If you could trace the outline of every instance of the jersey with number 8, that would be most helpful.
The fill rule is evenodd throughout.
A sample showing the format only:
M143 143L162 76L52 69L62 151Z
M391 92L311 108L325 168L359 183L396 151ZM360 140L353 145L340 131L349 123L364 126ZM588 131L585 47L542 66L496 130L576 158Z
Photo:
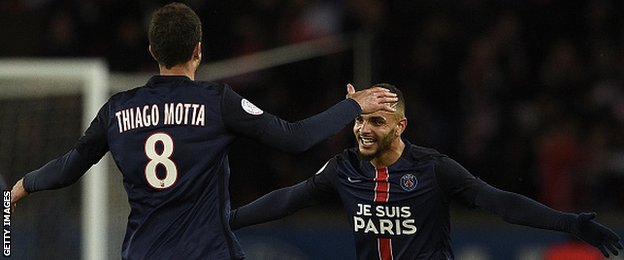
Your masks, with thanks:
M111 98L101 112L111 153L124 178L124 184L131 207L128 228L124 242L124 258L193 258L209 256L230 255L236 258L243 254L227 226L225 215L229 202L228 181L230 175L226 151L236 136L227 127L234 127L245 134L250 132L244 127L231 125L223 115L227 112L228 116L245 118L245 122L262 123L268 115L252 115L245 112L240 106L242 98L225 85L195 82L179 77L153 77L146 86L117 94ZM206 244L206 248L196 246L181 250L170 250L174 252L186 251L185 255L169 256L165 247L181 246L180 240L187 244L199 243ZM218 244L224 242L229 245L229 252L222 252L220 248L210 248L209 244Z
M149 160L145 168L145 176L147 181L152 187L160 189L168 188L174 184L177 178L177 168L174 162L169 158L173 154L174 144L172 139L167 133L157 133L150 136L147 140L145 146L145 152ZM163 165L165 168L164 178L158 178L156 169L158 165ZM162 154L158 154L156 150L156 145L159 141L163 146Z
M230 171L227 154L233 141L239 136L244 136L286 151L302 151L336 133L353 120L362 111L354 100L344 100L322 113L310 118L293 123L287 122L262 110L243 98L226 85L212 82L193 81L184 76L154 76L144 86L115 94L102 107L89 127L73 149L65 155L28 174L24 179L24 184L30 192L67 186L79 178L92 165L96 163L109 151L122 175L131 210L122 249L122 259L242 259L244 255L236 238L229 225L230 200L228 187Z

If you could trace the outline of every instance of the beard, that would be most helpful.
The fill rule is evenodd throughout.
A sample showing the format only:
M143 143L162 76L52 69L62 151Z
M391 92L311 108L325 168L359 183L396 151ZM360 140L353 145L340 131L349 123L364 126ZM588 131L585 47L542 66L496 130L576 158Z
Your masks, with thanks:
M389 151L393 142L395 137L392 134L388 134L377 140L376 144L377 148L371 152L367 152L362 150L359 144L358 145L358 152L361 157L366 160L371 160L378 157L382 156L385 152ZM395 131L390 131L390 133L393 133Z

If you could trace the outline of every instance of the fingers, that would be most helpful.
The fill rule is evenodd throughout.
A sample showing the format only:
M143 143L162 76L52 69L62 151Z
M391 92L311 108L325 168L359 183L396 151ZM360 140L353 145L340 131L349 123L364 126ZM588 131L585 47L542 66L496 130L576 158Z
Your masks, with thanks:
M396 111L396 109L393 105L389 105L388 104L384 105L381 109L381 110L389 112L391 112L391 113Z
M353 85L349 83L348 85L347 83L347 91L348 95L351 95L355 93L355 89Z
M374 87L366 89L360 91L356 91L352 84L347 84L347 98L350 98L356 101L360 106L362 114L366 114L371 113L378 111L382 111L395 112L396 110L393 106L398 100L396 93L392 93L387 89L379 87Z
M610 254L617 255L620 253L618 251L612 244L608 243L604 246L612 253Z
M608 244L609 249L612 253L614 255L619 255L619 250L622 250L624 248L620 240L618 238L618 240Z
M601 233L602 240L597 246L602 252L605 257L609 257L608 252L611 252L612 255L619 255L619 250L623 249L624 247L621 242L621 238L616 233L609 229L605 227L600 233ZM591 217L595 217L596 213L590 214L588 212L587 216Z
M379 87L369 89L372 95L376 97L377 101L381 103L394 103L398 101L398 98L396 93L391 92L387 89Z
M28 195L28 193L24 190L23 183L23 178L19 180L18 180L12 188L11 193L11 204L14 208L16 204L16 203L24 197Z
M605 227L606 231L602 232L603 234L606 238L607 239L616 245L619 249L623 249L623 245L621 243L621 239L618 234L613 231L613 230L606 228Z

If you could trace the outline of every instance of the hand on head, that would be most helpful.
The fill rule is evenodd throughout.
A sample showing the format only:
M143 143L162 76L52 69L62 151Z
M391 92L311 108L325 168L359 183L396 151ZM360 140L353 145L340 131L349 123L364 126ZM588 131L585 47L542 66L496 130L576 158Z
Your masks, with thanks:
M385 88L379 87L374 87L358 91L357 92L352 84L347 84L347 98L350 98L356 101L360 106L362 110L362 114L372 113L381 110L389 112L395 112L396 110L393 105L398 99L396 94Z

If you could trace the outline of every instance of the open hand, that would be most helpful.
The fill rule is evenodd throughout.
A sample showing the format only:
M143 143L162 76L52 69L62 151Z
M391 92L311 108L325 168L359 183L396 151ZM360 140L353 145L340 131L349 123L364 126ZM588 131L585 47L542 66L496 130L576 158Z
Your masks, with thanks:
M605 257L609 257L609 251L613 255L619 255L619 250L623 249L621 238L613 231L607 227L598 223L592 219L596 218L596 213L583 213L579 214L571 232L573 234L582 240L598 248Z
M381 110L389 112L395 112L395 108L393 106L394 103L398 101L397 95L389 91L388 89L380 87L375 87L359 91L355 91L355 87L351 84L347 84L347 98L350 98L356 101L360 106L362 110L362 114L372 113Z

